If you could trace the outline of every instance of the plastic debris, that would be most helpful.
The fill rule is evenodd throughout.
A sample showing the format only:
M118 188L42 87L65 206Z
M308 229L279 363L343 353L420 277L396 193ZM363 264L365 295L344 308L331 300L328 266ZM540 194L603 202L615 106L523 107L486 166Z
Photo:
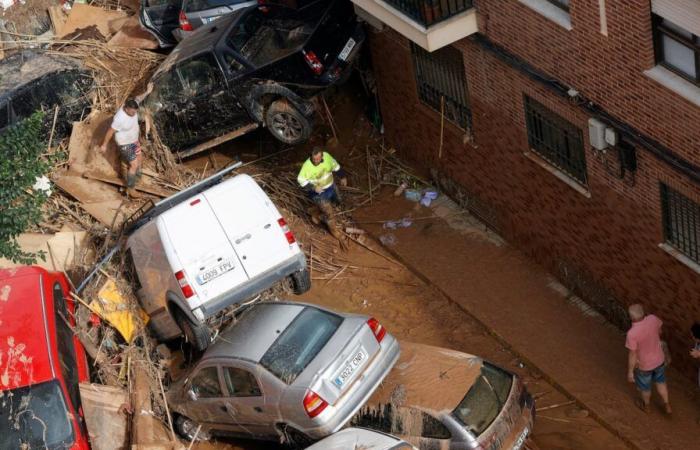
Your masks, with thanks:
M405 198L410 201L417 202L419 202L422 196L421 192L419 190L415 189L407 189L404 193Z
M135 313L138 313L144 323L148 322L148 317L144 311L140 308L131 308L126 301L113 280L107 280L98 293L98 300L91 302L90 307L93 311L109 322L124 338L127 343L131 343L138 329L138 322Z
M394 196L398 197L399 196L404 193L404 192L407 188L407 184L406 182L402 182L399 186L394 192Z
M51 187L51 183L48 177L44 175L36 178L36 182L31 188L36 191L41 191L48 197L51 195L52 191Z
M412 219L411 219L407 217L399 220L394 221L390 221L384 222L383 227L385 229L389 229L393 230L399 228L405 228L410 227L413 223Z
M395 235L391 234L385 234L379 236L379 239L382 244L386 246L392 246L396 244L397 242Z

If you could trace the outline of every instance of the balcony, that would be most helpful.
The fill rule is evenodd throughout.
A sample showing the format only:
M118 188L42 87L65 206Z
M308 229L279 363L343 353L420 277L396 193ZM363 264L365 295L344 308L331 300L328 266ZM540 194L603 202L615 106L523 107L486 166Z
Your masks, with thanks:
M473 0L352 0L358 15L376 27L385 25L393 29L428 51L434 51L477 32L476 10L473 6Z

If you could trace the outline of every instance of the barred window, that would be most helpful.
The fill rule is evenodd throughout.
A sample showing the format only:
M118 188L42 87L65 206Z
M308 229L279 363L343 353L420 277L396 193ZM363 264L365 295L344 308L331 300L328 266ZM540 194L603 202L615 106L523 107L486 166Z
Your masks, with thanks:
M660 184L662 208L664 237L665 241L697 263L700 263L700 204L694 201L665 184Z
M554 113L538 102L525 95L524 100L529 147L548 162L581 183L586 185L586 165L582 131L577 127Z
M654 40L656 63L672 71L691 82L700 85L700 37L657 15L653 15L652 20L654 35Z
M411 48L419 97L422 102L439 112L444 111L445 118L455 123L465 130L471 127L471 114L469 106L467 86L462 55L460 51L451 47L445 47L432 52L428 52L422 48L412 43Z

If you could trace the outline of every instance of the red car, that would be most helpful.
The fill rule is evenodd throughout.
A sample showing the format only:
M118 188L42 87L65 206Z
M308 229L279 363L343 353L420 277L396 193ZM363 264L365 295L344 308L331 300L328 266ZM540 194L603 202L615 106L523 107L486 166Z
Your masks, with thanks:
M62 274L49 272L37 266L0 270L0 431L0 449L90 449L80 401L79 382L89 381L85 351L65 321L73 325L74 303L70 296L68 282Z

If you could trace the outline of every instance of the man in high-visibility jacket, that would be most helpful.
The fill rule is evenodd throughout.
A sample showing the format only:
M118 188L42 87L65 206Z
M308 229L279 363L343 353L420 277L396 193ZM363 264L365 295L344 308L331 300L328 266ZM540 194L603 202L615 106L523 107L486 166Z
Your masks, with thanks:
M347 186L347 178L344 171L338 163L329 153L325 152L320 147L314 147L310 157L304 162L298 175L297 180L301 187L305 189L311 198L321 211L326 217L326 221L332 214L332 203L338 204L340 200L336 186L334 182L334 175L339 176L341 186Z

